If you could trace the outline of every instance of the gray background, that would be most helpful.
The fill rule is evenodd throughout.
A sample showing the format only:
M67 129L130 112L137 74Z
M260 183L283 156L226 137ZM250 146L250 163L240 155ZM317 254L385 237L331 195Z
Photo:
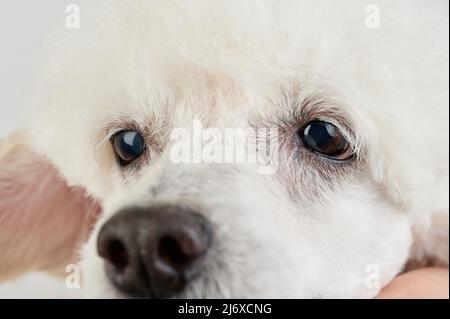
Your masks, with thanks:
M0 138L3 138L23 124L23 111L29 98L29 89L40 61L39 54L40 50L44 48L52 31L58 28L65 28L65 20L66 16L65 9L67 5L77 1L53 0L41 0L37 1L25 0L0 0ZM78 296L80 291L66 289L63 281L59 281L44 274L30 274L16 281L0 284L0 298L69 298Z

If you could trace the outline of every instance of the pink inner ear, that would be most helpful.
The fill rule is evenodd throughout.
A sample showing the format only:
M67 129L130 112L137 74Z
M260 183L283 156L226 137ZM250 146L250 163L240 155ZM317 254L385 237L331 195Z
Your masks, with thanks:
M87 240L101 210L99 204L84 193L82 189L76 188L70 188L58 174L57 170L45 159L30 151L23 145L17 143L6 150L5 144L0 145L0 281L13 277L30 270L64 271L65 267L69 264L77 261L78 253L81 244Z

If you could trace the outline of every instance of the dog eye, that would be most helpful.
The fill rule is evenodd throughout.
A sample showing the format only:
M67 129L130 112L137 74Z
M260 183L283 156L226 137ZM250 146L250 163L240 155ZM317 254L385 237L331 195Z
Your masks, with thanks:
M135 131L127 130L116 133L111 140L114 150L118 158L119 162L121 166L126 166L130 164L144 153L146 146L144 139L141 134Z
M350 144L339 129L333 124L323 121L318 120L309 123L302 128L299 132L300 138L304 146L314 152L331 159L341 161L349 160L353 154L353 150Z

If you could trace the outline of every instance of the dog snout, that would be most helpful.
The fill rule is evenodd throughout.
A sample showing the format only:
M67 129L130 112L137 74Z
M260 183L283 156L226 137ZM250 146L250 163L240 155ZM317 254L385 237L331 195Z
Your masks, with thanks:
M197 212L176 206L167 205L147 209L139 208L128 208L118 213L103 225L100 231L97 242L98 253L105 261L105 270L109 279L119 290L128 295L136 297L165 298L170 297L182 291L191 280L200 275L212 241L212 228L207 219Z

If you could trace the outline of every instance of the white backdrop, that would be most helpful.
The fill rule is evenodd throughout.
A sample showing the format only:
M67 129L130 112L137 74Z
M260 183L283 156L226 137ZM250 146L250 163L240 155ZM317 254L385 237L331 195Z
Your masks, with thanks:
M0 0L0 138L7 136L10 132L22 125L22 114L29 97L29 89L39 63L39 51L45 47L46 39L51 31L56 28L65 28L64 22L66 17L65 8L70 3L76 3L76 1L56 0L41 0L37 1L23 0ZM30 274L16 281L0 284L0 298L67 298L79 296L79 291L66 289L64 282L59 281L44 274Z

